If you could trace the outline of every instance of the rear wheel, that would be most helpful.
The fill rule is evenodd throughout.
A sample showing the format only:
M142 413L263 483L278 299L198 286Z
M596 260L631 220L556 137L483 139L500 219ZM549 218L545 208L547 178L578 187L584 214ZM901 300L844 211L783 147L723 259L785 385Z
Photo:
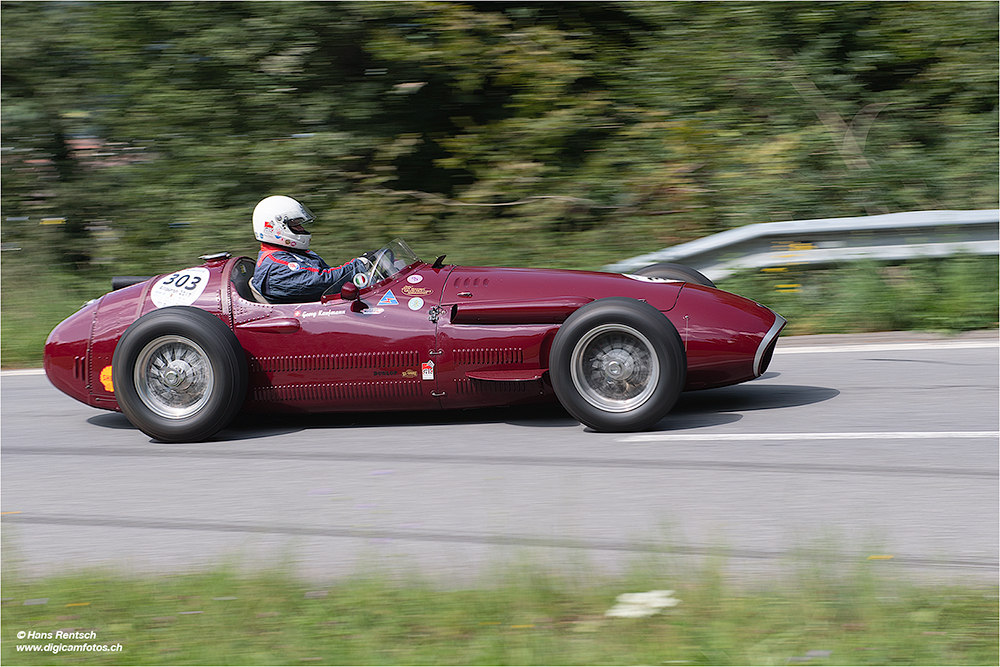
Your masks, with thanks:
M674 405L685 383L686 361L681 340L672 323L656 308L633 299L614 297L596 301L575 311L560 328L555 337L550 356L550 374L555 392L561 403L572 416L597 431L634 431L649 428L663 418Z
M143 316L129 327L118 342L112 361L112 379L117 402L130 422L149 436L165 442L190 442L204 440L229 424L242 406L247 391L248 373L243 351L233 332L218 317L197 308L177 306L159 309Z

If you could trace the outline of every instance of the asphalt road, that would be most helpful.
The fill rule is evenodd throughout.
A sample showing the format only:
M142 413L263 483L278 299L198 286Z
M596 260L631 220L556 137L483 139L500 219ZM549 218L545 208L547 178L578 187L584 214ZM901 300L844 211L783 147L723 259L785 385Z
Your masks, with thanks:
M151 441L119 415L90 408L58 393L39 373L4 372L0 381L0 491L4 565L31 575L95 565L150 572L184 571L225 563L248 567L289 564L305 577L323 579L379 568L449 580L468 580L515 561L615 571L656 558L679 569L716 555L734 572L778 571L801 564L873 567L921 577L997 579L1000 514L1000 388L997 333L988 331L951 339L912 334L783 338L765 377L740 386L685 394L676 410L651 433L598 435L556 409L296 418L244 417L209 443L169 446Z

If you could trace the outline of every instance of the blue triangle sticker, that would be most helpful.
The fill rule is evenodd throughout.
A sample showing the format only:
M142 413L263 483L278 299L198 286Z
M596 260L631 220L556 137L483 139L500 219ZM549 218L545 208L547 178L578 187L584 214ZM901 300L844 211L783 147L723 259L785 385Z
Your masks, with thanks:
M398 302L396 298L390 289L382 298L377 305L398 305Z

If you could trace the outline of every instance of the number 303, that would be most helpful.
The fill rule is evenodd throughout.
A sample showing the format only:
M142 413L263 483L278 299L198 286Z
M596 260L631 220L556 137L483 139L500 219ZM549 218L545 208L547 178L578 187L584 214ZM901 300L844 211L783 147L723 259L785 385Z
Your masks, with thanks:
M171 285L178 288L183 288L187 290L194 291L201 280L200 276L193 275L185 273L175 273L162 283L164 285Z

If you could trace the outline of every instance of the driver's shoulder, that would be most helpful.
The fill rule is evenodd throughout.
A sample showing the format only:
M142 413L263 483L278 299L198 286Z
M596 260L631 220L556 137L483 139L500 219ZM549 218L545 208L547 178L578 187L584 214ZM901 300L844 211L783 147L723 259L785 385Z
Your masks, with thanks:
M259 254L259 258L265 257L283 262L294 261L301 263L304 262L323 263L322 258L312 250L288 248L280 246L267 245L263 245Z

